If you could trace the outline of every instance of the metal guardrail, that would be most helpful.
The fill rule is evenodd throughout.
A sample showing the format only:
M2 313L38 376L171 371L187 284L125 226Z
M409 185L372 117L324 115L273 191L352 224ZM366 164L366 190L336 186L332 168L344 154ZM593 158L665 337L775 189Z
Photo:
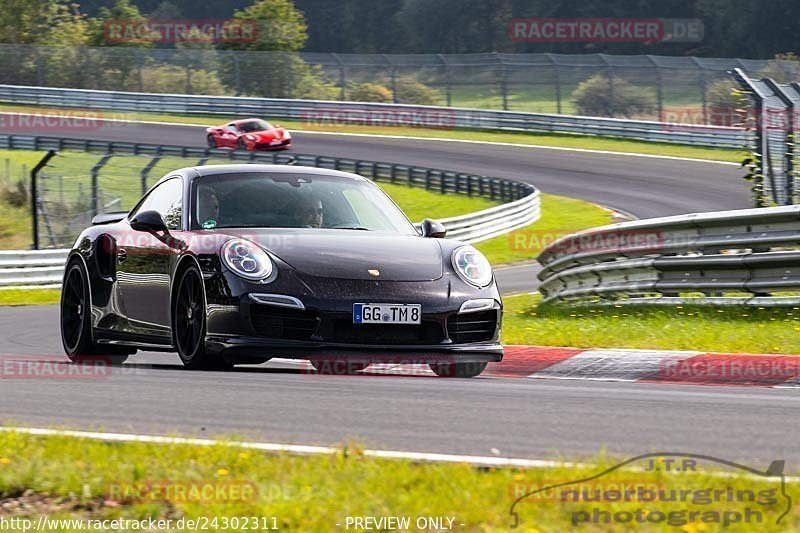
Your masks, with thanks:
M314 124L333 122L376 124L382 125L387 122L447 129L466 129L566 133L599 136L607 136L652 142L662 142L726 148L742 148L746 143L746 134L742 129L718 126L672 124L652 121L462 108L393 104L214 96L106 91L5 85L0 85L0 103L116 111L237 116L263 116L272 119L288 119Z
M544 302L553 303L673 304L677 303L775 305L800 305L800 206L789 206L693 214L620 223L581 232L563 238L546 248L538 258L543 267L539 275Z
M28 251L0 251L0 287L17 288L35 287L39 288L60 286L62 280L64 267L69 250L63 249L54 249L50 250Z
M481 211L440 220L447 230L449 237L469 243L480 242L531 224L540 218L540 191L531 185L510 180L407 165L304 154L290 154L270 152L248 152L235 150L190 148L185 147L11 135L0 134L0 149L65 150L69 149L120 155L139 155L191 157L201 159L214 157L253 163L292 164L340 170L356 173L376 181L408 185L442 193L451 193L485 197L507 203ZM0 259L0 286L27 286L60 283L65 250L46 250L41 252L31 251L1 252ZM138 181L140 176L131 176Z

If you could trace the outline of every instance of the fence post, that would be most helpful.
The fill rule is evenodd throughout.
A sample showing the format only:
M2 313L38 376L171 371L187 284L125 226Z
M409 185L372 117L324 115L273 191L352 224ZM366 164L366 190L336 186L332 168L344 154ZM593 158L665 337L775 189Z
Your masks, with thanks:
M93 216L97 215L99 211L98 200L98 179L99 173L102 168L114 154L112 153L105 154L91 170L91 190L92 210Z
M552 64L554 69L555 88L556 104L557 114L562 114L562 102L561 89L560 70L557 61L553 58L553 54L549 53L544 54Z
M45 155L35 166L31 171L31 183L30 187L32 218L32 227L33 249L38 251L39 247L38 220L38 201L37 180L38 174L57 153L56 151L51 149Z
M608 81L609 94L608 103L607 114L609 117L613 117L615 113L614 94L614 85L613 78L614 72L611 64L606 58L604 54L598 54L603 61L606 65L606 69Z
M331 56L336 60L339 67L339 71L340 75L339 79L340 87L340 95L339 100L343 102L346 98L346 67L341 59L338 54L332 52Z
M499 61L500 65L500 87L502 99L502 106L503 110L508 110L508 71L507 67L505 63L499 55L500 54L495 53L495 58Z
M285 78L287 87L285 93L286 97L292 97L293 91L293 74L292 63L291 58L289 53L285 52L283 54L284 59L284 63L286 70L286 74Z
M229 54L232 55L234 62L234 71L235 95L239 97L242 93L241 88L241 83L240 64L239 55L230 50Z
M447 108L452 106L451 76L451 74L449 65L443 54L437 54L436 56L444 67L445 91L446 101Z
M147 183L147 179L149 174L152 170L158 163L161 159L161 155L157 155L152 158L142 170L140 175L141 177L141 194L143 195L148 191Z
M784 137L785 143L785 149L784 153L780 154L785 166L785 180L783 184L785 197L784 205L792 205L794 202L794 141L796 133L794 127L795 104L792 98L785 92L781 86L771 79L765 78L763 81L786 106L786 111L782 119L782 125L785 129Z
M136 49L137 65L137 71L138 91L141 92L143 91L143 51L140 49Z
M664 121L663 96L663 75L660 67L653 57L650 55L646 55L647 59L651 62L656 70L657 88L657 97L658 121Z
M41 58L40 56L39 47L34 47L35 62L37 77L37 84L40 86L44 86L43 77L43 71L41 63Z
M186 81L185 94L192 94L191 75L190 63L189 65L188 61L185 68L186 72Z
M701 93L701 99L703 120L704 124L708 124L707 100L706 93L706 88L707 82L705 69L696 57L692 56L691 55L691 59L697 67L699 71L700 76L699 77L698 83Z

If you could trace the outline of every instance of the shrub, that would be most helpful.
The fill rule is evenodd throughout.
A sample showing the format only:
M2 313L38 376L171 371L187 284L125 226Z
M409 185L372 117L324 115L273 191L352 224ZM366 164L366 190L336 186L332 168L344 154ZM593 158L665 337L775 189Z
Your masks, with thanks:
M800 81L800 58L792 52L781 54L776 54L773 60L768 61L767 66L757 73L757 78L770 78L774 80L778 83L785 84Z
M437 105L441 103L441 95L438 91L422 83L414 77L400 77L395 80L396 91L396 95L398 103L425 105Z
M142 70L142 91L147 92L184 94L187 90L187 70L182 67L165 65L156 67L147 67ZM219 79L217 73L199 69L190 69L190 88L192 94L215 95L222 95L230 93Z
M348 100L360 102L370 102L391 103L393 99L392 91L384 86L376 83L363 83L351 90L347 96Z
M20 207L28 205L29 196L25 182L22 180L18 180L15 186L10 186L4 189L1 196L4 203L12 207Z
M643 88L638 87L623 79L615 78L611 84L606 76L596 75L580 83L570 96L580 114L594 116L613 116L628 117L639 114L653 113L656 108L656 97Z
M298 59L295 63L293 73L296 79L296 83L292 97L300 99L331 100L337 100L340 95L340 89L328 81L319 65L310 66Z
M734 126L740 123L744 118L735 110L747 107L747 98L737 84L732 81L723 79L710 83L706 90L706 98L709 114L708 119L708 123L712 125L729 126Z

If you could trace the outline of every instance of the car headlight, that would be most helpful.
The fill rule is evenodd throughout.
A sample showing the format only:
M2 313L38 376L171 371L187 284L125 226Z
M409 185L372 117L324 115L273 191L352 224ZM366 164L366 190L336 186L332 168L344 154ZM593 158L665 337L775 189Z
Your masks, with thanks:
M283 138L286 139L291 139L291 134L287 131L286 130L283 134Z
M226 266L237 275L246 279L256 281L264 279L270 276L273 270L273 264L268 254L262 249L250 241L243 239L232 239L224 243L220 251L221 258Z
M245 136L247 140L254 141L255 139L256 138L252 135L249 135L249 134Z
M483 254L471 246L462 246L453 251L452 258L452 263L455 270L463 280L477 287L483 287L490 284L493 276L492 269L490 264Z

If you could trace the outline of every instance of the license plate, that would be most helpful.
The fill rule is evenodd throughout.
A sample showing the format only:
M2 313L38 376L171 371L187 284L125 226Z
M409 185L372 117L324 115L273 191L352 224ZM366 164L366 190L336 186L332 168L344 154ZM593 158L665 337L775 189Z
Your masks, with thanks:
M421 324L421 304L385 304L355 303L353 307L353 323L358 324L366 323L395 324Z

